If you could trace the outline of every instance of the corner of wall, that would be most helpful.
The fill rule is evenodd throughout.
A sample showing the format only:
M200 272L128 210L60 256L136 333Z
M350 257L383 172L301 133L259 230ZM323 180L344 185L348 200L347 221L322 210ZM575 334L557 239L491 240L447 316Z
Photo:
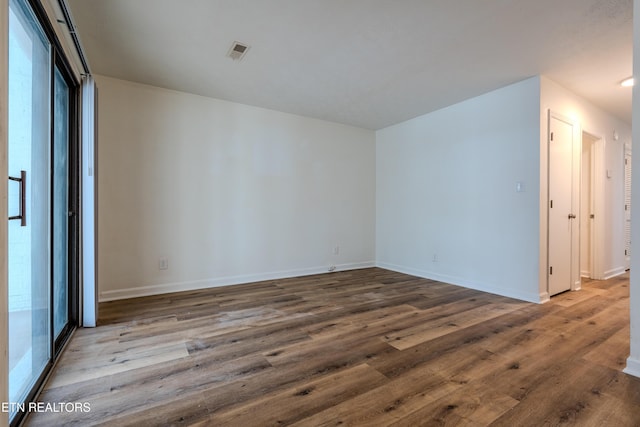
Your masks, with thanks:
M539 302L541 304L545 303L550 301L550 296L548 292L545 291L540 293Z
M623 371L624 373L638 377L640 377L640 360L632 357L627 358L627 365Z
M539 290L541 297L541 302L547 302L550 298L548 293L547 278L547 260L548 256L547 239L548 220L547 213L548 187L548 176L547 172L548 164L548 153L546 145L547 141L548 115L545 99L548 80L545 76L539 75L538 80L539 85L538 89L538 105L540 125L539 130L539 177L539 267L538 277Z
M630 289L630 355L627 361L627 367L624 372L635 376L640 377L640 257L637 250L632 250L631 262ZM634 23L633 28L634 54L633 64L635 81L639 81L640 63L640 0L634 0ZM640 100L640 85L636 84L633 89L633 105L632 150L640 153L640 102L635 102ZM640 236L640 209L631 209L631 229L632 236ZM632 200L640 200L640 174L636 173L632 175ZM632 159L632 170L640 171L640 155L634 155Z

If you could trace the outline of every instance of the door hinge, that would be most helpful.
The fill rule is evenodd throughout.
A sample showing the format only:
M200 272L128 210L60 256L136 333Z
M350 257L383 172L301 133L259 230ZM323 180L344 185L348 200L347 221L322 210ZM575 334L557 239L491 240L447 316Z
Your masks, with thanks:
M625 256L628 255L628 250L625 249Z
M554 139L554 134L552 131L550 134L550 141L553 141Z
M553 273L553 268L551 265L550 267L549 270L550 268L549 274L552 275Z
M553 208L553 200L550 200L550 208Z

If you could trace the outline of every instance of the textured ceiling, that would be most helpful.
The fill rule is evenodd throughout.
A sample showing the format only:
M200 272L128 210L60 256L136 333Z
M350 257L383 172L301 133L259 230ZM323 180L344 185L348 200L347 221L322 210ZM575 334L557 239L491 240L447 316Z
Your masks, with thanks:
M632 74L632 0L215 0L67 0L93 73L373 129L382 128L541 73L629 123L631 119L631 89L619 87L619 82ZM234 61L225 56L234 39L252 46L242 61Z

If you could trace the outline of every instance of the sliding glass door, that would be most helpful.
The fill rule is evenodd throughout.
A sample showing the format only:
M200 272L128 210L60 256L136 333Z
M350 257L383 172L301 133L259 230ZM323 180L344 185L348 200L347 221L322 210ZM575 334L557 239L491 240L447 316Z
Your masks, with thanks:
M27 0L10 0L9 21L9 40L8 213L9 352L9 402L22 403L32 398L73 326L74 311L72 304L76 274L73 270L74 243L77 234L73 217L74 196L77 192L73 177L71 162L74 144L72 133L73 91L59 55ZM15 422L22 414L12 412L11 417Z
M49 193L50 133L50 75L51 63L50 44L32 14L21 5L12 1L10 5L9 34L9 132L8 163L9 179L8 270L9 292L9 396L11 402L23 402L39 379L51 357L50 314L50 216L51 202Z

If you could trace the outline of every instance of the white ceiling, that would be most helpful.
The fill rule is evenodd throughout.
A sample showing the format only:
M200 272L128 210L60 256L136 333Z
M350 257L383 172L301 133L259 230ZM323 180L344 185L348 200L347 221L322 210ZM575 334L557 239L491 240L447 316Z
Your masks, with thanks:
M632 74L632 0L217 0L67 0L93 73L377 130L538 74L545 75L629 123L631 119L631 89L619 87L619 82ZM234 39L252 46L242 61L234 61L226 55Z

